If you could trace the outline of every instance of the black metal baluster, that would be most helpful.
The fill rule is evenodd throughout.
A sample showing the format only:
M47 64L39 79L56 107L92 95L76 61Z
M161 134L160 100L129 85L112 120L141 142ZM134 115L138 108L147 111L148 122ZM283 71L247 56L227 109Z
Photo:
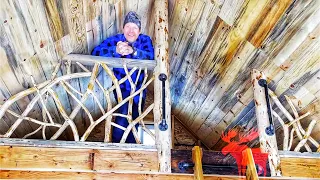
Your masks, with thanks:
M159 76L159 80L162 81L162 120L160 124L159 125L159 129L162 131L166 131L168 129L168 125L167 125L165 117L166 113L165 108L166 108L165 103L165 81L167 80L167 76L163 73L162 72Z

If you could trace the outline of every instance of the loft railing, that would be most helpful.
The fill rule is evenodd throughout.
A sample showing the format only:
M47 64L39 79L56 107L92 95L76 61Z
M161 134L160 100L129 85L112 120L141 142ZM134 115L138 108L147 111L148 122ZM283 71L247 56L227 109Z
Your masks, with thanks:
M320 150L320 146L318 142L311 136L311 133L316 124L317 120L311 120L306 130L301 125L300 121L304 119L310 115L310 112L306 112L306 113L300 116L297 111L289 97L284 95L294 115L293 117L286 108L281 103L276 94L266 86L266 77L263 72L253 69L251 75L251 82L253 86L253 90L256 114L257 120L257 124L259 133L260 147L263 153L269 153L269 156L268 156L271 174L273 176L281 176L280 158L276 135L275 132L270 133L271 129L275 130L271 115L273 116L278 120L283 131L283 152L287 152L293 149L293 150L297 152L301 151L301 147L305 147L306 151L311 152L312 150L307 142L310 142L313 146L317 148L318 153ZM273 102L287 120L287 122L274 110L271 107L269 99L269 95ZM298 141L297 145L293 145L294 135L295 133L298 138ZM262 80L265 83L261 83Z
M154 75L148 79L148 70L153 71L156 65L156 61L148 60L142 60L120 59L99 57L84 55L69 55L64 58L68 61L66 68L67 74L57 77L57 72L61 67L61 63L57 65L56 69L52 74L52 79L37 85L30 75L34 86L15 95L8 99L0 108L0 120L7 112L16 118L15 122L1 137L9 138L24 121L29 121L38 125L39 127L31 133L26 134L21 138L27 138L36 133L42 130L42 139L56 140L65 131L67 127L70 127L75 141L86 141L88 137L92 132L101 122L105 122L104 142L110 142L111 138L111 125L124 131L120 144L125 142L130 131L132 130L137 143L141 143L134 125L140 123L143 130L155 140L155 135L146 127L143 119L149 112L153 110L154 102L142 112L141 106L142 102L142 93L154 79ZM83 110L90 121L89 126L80 137L78 128L74 122L76 115ZM67 94L69 99L73 99L77 103L69 115L66 110L57 91L61 87ZM20 114L9 109L14 103L25 97L32 95L33 98L24 110ZM86 90L81 92L69 82L77 79L82 82L84 78L90 78ZM131 115L132 111L133 97L140 94L139 105L139 117L134 120ZM98 107L102 116L94 119L94 115L90 112L86 102L89 98L94 100L88 103L95 103ZM57 109L63 119L53 119L49 109L49 99L52 99L57 107ZM100 71L105 71L112 81L112 85L108 87L104 87L103 83L98 80L98 73L103 73ZM131 86L130 96L126 98L122 98L120 85L128 80ZM42 119L36 119L28 114L38 103L41 107ZM113 116L118 116L125 117L129 124L126 128L111 121ZM123 67L127 75L120 80L116 78L112 70L115 67ZM128 114L120 114L116 112L119 107L128 102ZM71 73L71 64L74 64L83 70L82 72ZM51 127L55 127L56 130L52 137L46 137L46 132ZM136 89L137 79L144 74L143 82L140 89ZM103 92L104 98L100 100L93 89L98 89ZM115 91L118 103L114 106L112 100L113 91ZM135 83L131 77L134 71L139 71ZM91 72L84 65L94 65ZM104 101L105 99L106 108L103 107Z
M27 138L35 134L41 133L43 139L52 140L58 139L65 131L71 131L72 136L75 141L86 141L88 137L97 126L104 121L105 127L104 142L110 142L110 134L112 126L122 129L124 132L120 143L124 143L131 129L138 144L140 142L134 125L140 123L144 131L153 137L158 153L158 166L160 172L171 172L171 105L170 98L169 81L162 82L158 77L163 74L168 77L169 67L168 8L168 2L161 0L155 0L153 7L157 11L152 11L152 21L155 24L149 27L150 34L153 34L153 40L155 52L155 61L142 60L118 59L93 56L70 55L65 57L67 64L66 66L60 62L53 72L50 80L37 84L30 75L34 86L10 97L0 108L0 121L4 121L9 115L11 120L5 133L0 134L0 138L6 139L12 137L19 128L32 124L32 132L28 132L17 138ZM154 88L154 102L143 110L139 108L139 117L133 120L131 114L133 97L143 92L153 81ZM78 119L77 115L83 112L88 119L89 124L83 133L79 133L79 128L76 123ZM154 135L144 124L144 117L153 110L154 117ZM142 87L137 91L136 84L130 76L135 71L145 75ZM102 115L99 117L95 117L88 107L86 101L88 98L92 98ZM131 88L130 96L122 99L120 85L127 80L130 82ZM112 81L114 85L106 86L97 77L102 68ZM117 80L112 71L112 67L119 68L124 68L127 75L122 80ZM120 116L126 118L130 126L123 127L112 122L113 116ZM9 107L16 106L17 101L27 99L32 100L22 109L15 111ZM89 79L87 87L76 88L72 82L75 79ZM116 111L121 105L128 102L129 106L128 114L119 114ZM103 91L104 101L103 103L95 93L95 87ZM113 104L110 98L114 90L117 95L118 104ZM68 107L63 102L63 98L68 98L72 100L73 104ZM79 67L83 71L71 73L73 68L72 63ZM166 123L167 130L161 132L158 125ZM91 71L84 65L95 64ZM54 134L50 138L47 134L48 130ZM152 76L148 77L147 70L152 71ZM161 92L162 85L165 85L165 93ZM61 66L63 66L65 74L61 75ZM34 111L33 107L38 107L39 111ZM58 96L65 93L64 97ZM52 109L56 110L52 114ZM106 106L102 105L106 102Z

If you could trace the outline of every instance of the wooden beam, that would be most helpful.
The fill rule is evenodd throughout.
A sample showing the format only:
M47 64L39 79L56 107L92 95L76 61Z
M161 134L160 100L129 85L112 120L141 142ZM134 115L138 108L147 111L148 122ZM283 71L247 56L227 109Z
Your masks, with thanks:
M99 142L79 142L71 141L47 140L25 139L0 138L0 146L9 146L36 147L47 148L45 147L52 148L57 148L78 149L90 149L111 150L124 150L143 151L157 151L156 147L154 145L132 144L107 143Z
M85 172L89 171L108 172L158 172L158 167L157 152L153 151L119 150L108 150L86 149L53 148L26 147L4 146L0 146L0 170L11 170L34 171L70 171Z
M174 133L175 129L175 125L174 127L175 123L175 119L174 115L171 115L171 140L172 146L171 144L172 148L173 150L174 148L175 139L174 141L175 138L175 131Z
M257 121L258 127L260 146L261 149L263 153L268 153L269 155L268 157L270 166L271 176L281 176L280 167L280 158L278 154L278 149L275 134L271 136L267 135L265 130L269 125L269 121L268 117L266 100L265 91L257 82L261 79L266 79L266 78L263 73L259 71L254 69L251 74L252 78L252 83L254 95L254 100L255 104Z
M176 174L172 173L168 174L148 173L149 174L139 173L116 173L112 172L107 173L91 172L68 172L46 171L17 171L9 170L7 171L0 171L0 178L3 179L9 178L10 179L43 179L44 177L47 179L113 179L130 180L134 179L141 180L149 179L158 180L193 180L193 175L189 174ZM235 180L244 179L245 177L234 176L216 175L205 175L204 178L206 180ZM296 179L298 178L284 177L281 178L277 177L260 177L260 179L265 180L275 180L279 179L283 180Z
M291 157L281 157L281 167L282 175L288 177L295 177L314 178L320 178L320 158L311 158Z
M84 65L93 65L98 62L101 63L103 63L111 67L118 68L123 68L123 64L127 64L125 65L129 68L137 67L140 68L145 68L146 66L148 70L152 70L156 67L157 63L156 61L152 60L139 60L124 58L117 58L109 57L95 56L79 54L69 54L62 59L67 60L69 60L74 63L78 62Z
M245 149L242 153L243 157L242 161L245 161L244 165L245 163L247 167L246 174L246 179L249 180L257 180L259 179L258 176L256 169L254 160L252 152L250 148Z
M155 105L154 110L154 123L156 139L156 145L158 150L159 170L161 172L171 172L171 108L171 100L169 80L169 59L168 26L168 0L155 0L153 9L156 9L154 17L155 21L154 37L155 41L154 43L155 51L155 59L157 63L157 66L154 73L155 77L154 86L154 101ZM165 81L165 96L162 100L162 81L159 80L159 74L164 74L168 77ZM159 131L159 125L162 120L162 115L163 113L168 127L167 131ZM165 115L163 110L163 109L165 109Z
M307 158L316 159L320 159L320 153L312 152L303 152L287 151L279 151L279 154L280 158Z
M202 167L202 151L200 147L199 146L195 146L192 150L192 157L194 165L194 179L197 180L202 180L204 179Z

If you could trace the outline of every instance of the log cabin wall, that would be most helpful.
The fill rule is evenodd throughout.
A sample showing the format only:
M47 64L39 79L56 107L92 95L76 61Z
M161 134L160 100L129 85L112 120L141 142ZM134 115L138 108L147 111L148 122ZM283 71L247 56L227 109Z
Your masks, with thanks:
M173 113L208 146L213 149L219 150L226 145L220 138L222 131L232 128L239 128L246 131L256 126L256 122L252 86L250 82L250 73L253 68L263 71L270 82L270 86L280 98L282 102L288 107L283 95L288 95L300 112L311 111L313 115L302 121L308 124L313 119L320 119L319 111L320 79L320 51L320 31L319 14L320 2L311 0L304 1L286 0L242 0L238 1L230 0L171 0L170 17L170 42L171 76L170 81ZM319 120L312 134L319 143L320 137L320 125ZM280 131L277 131L278 143L282 137Z
M123 20L126 13L131 10L135 11L142 17L142 33L146 33L150 30L147 25L149 21L149 16L153 1L149 0L132 0L128 1L116 0L10 0L1 1L0 12L0 58L1 62L0 71L0 100L2 104L11 96L23 90L33 86L30 76L34 77L36 84L50 79L55 66L61 58L70 53L90 54L93 48L99 44L107 37L121 32ZM68 114L76 104L72 99L68 99L65 90L56 88L59 97ZM25 122L15 132L12 137L18 137L22 138L24 134L32 132L39 127L33 123ZM75 120L76 124L79 128L79 132L81 135L89 124L88 119L83 112L78 114ZM33 97L27 97L13 105L10 109L21 114L21 109L25 109ZM2 121L0 121L0 133L3 134L14 122L10 114L6 114ZM81 91L86 88L89 79L81 81L78 80L72 81L72 86ZM60 115L52 101L48 108L54 119L60 119ZM41 118L40 103L36 108L34 108L30 116L36 118ZM92 103L94 105L88 106L90 111L98 117L99 115L98 107ZM98 79L106 85L111 83L107 76L101 74ZM73 139L70 129L59 138L64 139ZM104 98L100 89L95 90L99 98ZM31 138L37 138L41 137L40 131ZM97 140L102 137L93 136L90 140ZM66 70L61 68L59 74L63 74ZM79 71L76 67L72 67L73 72ZM48 131L51 136L53 131ZM87 100L86 105L91 104ZM107 104L103 104L105 108Z

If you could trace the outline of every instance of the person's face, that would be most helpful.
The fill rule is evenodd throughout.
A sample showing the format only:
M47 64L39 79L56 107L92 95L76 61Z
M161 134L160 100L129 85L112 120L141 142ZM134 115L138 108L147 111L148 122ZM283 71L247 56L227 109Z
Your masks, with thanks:
M123 32L125 37L128 42L132 43L136 41L140 33L140 30L138 26L134 23L126 23L123 29Z

